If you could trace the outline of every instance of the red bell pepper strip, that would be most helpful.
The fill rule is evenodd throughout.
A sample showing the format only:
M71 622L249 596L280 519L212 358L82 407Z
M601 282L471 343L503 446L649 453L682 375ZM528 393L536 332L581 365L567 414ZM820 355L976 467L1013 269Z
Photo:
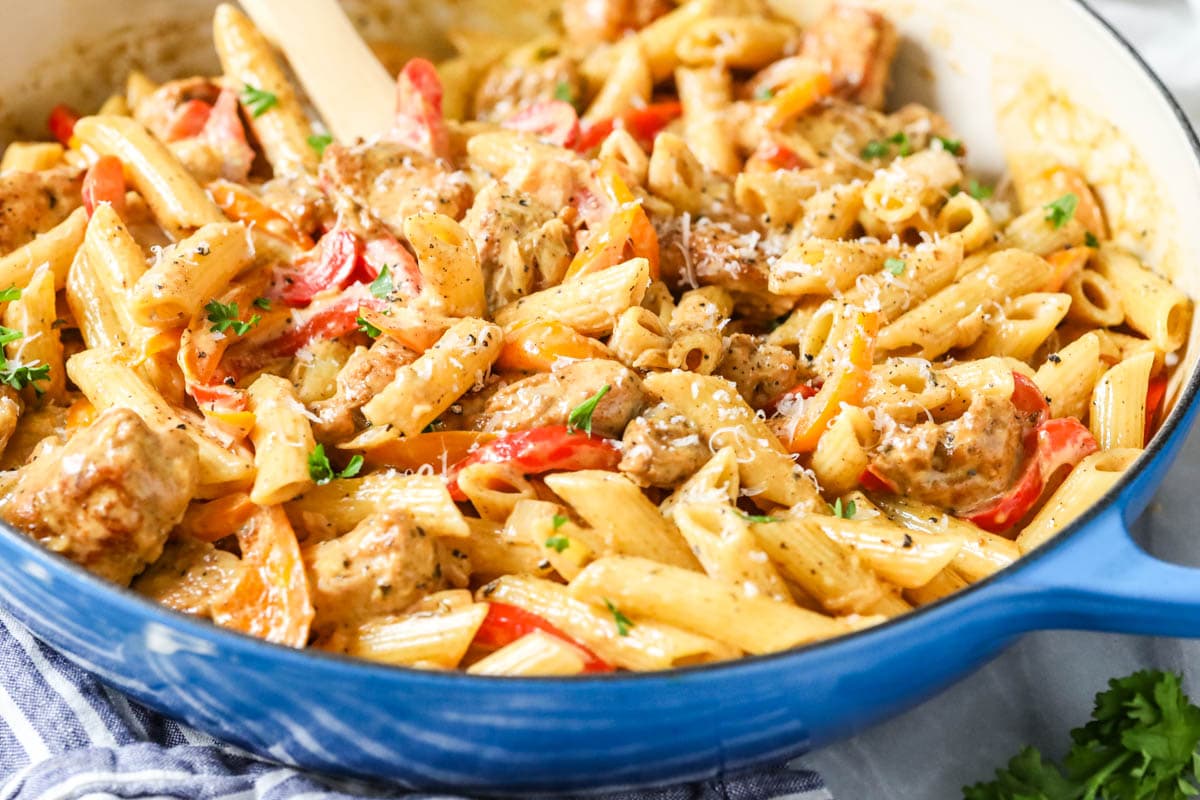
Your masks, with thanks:
M1031 454L1024 470L1014 485L1004 494L964 517L986 531L998 533L1010 528L1026 515L1042 495L1047 482L1060 467L1074 465L1098 449L1098 445L1089 430L1075 418L1065 417L1044 421L1037 425L1027 438L1026 452Z
M214 107L209 103L199 99L192 99L183 103L175 109L165 132L165 141L172 142L197 136L201 134L208 122Z
M58 103L50 112L47 121L48 127L52 135L65 147L69 147L73 134L75 124L80 119L80 115L67 105Z
M1049 416L1049 406L1045 397L1041 391L1033 381L1022 373L1013 372L1014 389L1011 398L1012 405L1020 412L1029 416L1031 425L1036 425L1046 420Z
M574 430L562 425L551 425L507 434L481 447L465 458L450 467L445 476L451 496L462 503L468 499L458 486L457 477L465 467L481 463L506 463L524 474L537 474L551 471L592 469L615 470L621 459L621 453L612 440Z
M295 263L275 272L271 294L290 306L297 307L307 306L319 292L331 289L342 289L351 283L356 271L363 248L361 240L352 231L335 229L323 236L316 247L304 254Z
M365 246L359 272L355 278L366 282L373 281L377 278L384 266L387 266L393 289L397 296L403 298L415 298L420 292L422 281L417 261L410 251L400 242L392 236L385 234L371 237Z
M89 219L99 203L105 202L110 203L118 215L124 216L126 185L122 162L118 157L109 155L102 157L89 167L83 181L82 190L82 200Z
M397 112L392 135L399 140L432 157L449 158L449 132L443 114L443 86L435 66L428 59L414 58L407 63L398 75L397 84Z
M859 483L862 488L868 491L879 492L885 492L894 494L898 492L898 486L882 474L872 465L868 465L859 478Z
M1148 387L1145 415L1145 422L1144 443L1148 444L1155 431L1155 424L1164 401L1168 382L1167 377L1163 374L1150 380Z
M581 152L587 152L599 146L615 128L622 128L630 132L643 148L651 150L655 138L675 119L683 114L682 104L678 101L666 101L627 111L619 117L605 119L584 127L576 148Z
M750 163L769 170L793 170L806 168L812 166L797 154L793 149L772 140L763 140L751 156Z
M561 100L549 100L536 102L516 112L501 123L503 128L529 133L548 143L566 148L573 148L578 141L580 134L580 126L577 112L571 104Z
M568 636L543 618L533 613L506 603L490 602L487 615L477 631L473 644L491 650L498 649L536 631L542 631L568 643L579 649L584 657L584 673L613 672L613 667L601 659L587 647Z
M266 345L265 350L271 357L290 357L311 341L335 338L346 335L358 329L357 317L361 315L360 309L365 306L381 309L385 307L384 301L369 297L353 296L339 299L314 314L298 326L290 328L279 337Z

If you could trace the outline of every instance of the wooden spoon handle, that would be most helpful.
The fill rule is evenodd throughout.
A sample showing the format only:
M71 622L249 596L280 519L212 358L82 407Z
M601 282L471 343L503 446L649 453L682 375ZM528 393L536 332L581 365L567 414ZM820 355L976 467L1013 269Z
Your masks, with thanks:
M380 134L392 126L395 112L395 83L359 35L337 0L241 0L241 4L263 33L281 49L326 124L338 140L348 142Z

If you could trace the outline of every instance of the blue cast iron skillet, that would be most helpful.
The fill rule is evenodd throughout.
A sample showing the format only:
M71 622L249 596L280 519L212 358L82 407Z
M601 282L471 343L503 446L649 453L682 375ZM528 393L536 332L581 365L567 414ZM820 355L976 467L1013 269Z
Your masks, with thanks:
M872 629L785 653L662 673L558 679L504 679L417 671L275 646L186 617L100 580L10 529L0 532L0 602L37 636L145 705L269 758L315 770L380 778L418 788L526 795L548 791L609 789L695 779L791 756L844 736L920 702L990 659L1025 631L1055 627L1176 636L1200 636L1200 571L1155 560L1131 541L1126 525L1142 512L1176 455L1199 410L1200 375L1194 371L1163 428L1130 473L1097 505L1053 541L1008 569L953 596ZM1196 136L1160 81L1153 78L1199 153Z

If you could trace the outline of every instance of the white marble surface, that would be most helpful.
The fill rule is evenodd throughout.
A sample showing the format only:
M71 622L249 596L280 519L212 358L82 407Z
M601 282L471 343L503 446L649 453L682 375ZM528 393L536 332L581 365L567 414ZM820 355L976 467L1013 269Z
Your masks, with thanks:
M1200 642L1076 632L1043 632L1026 637L987 667L915 710L842 743L811 754L802 763L821 771L836 800L941 800L961 797L961 786L985 778L1026 743L1058 756L1068 744L1067 731L1089 717L1093 697L1111 677L1150 667L1184 672L1187 688L1194 698L1200 697ZM1187 0L1095 0L1091 3L1130 40L1169 86L1197 125L1200 121L1200 0L1194 17ZM1193 435L1160 492L1139 525L1139 538L1156 556L1200 566L1200 527L1194 523L1200 504L1195 492L1200 483L1200 428Z

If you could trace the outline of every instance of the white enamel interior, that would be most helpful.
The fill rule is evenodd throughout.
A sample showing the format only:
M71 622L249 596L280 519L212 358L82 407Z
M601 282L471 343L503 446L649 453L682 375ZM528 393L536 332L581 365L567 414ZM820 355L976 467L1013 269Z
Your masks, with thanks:
M873 0L893 17L904 35L892 103L919 99L947 117L968 144L972 166L994 176L1004 170L1005 148L997 129L997 98L1010 97L1024 75L1043 74L1079 108L1112 124L1129 146L1130 157L1115 165L1119 170L1148 173L1151 191L1106 194L1105 202L1154 204L1151 262L1177 280L1193 297L1200 297L1200 226L1188 222L1200 218L1200 172L1189 136L1154 81L1126 48L1074 0ZM158 79L216 69L208 29L213 3L206 0L126 0L116 3L93 0L0 0L7 37L0 54L0 144L15 136L44 135L43 121L50 106L63 100L84 108L93 107L118 87L127 69L136 64ZM443 31L450 25L492 30L533 29L552 12L553 0L530 0L517 4L495 0L456 0L395 2L349 1L357 21L377 37L391 36L415 51L447 52ZM1088 158L1087 147L1065 140L1060 129L1036 130L1036 140L1069 160ZM768 0L777 11L801 20L812 17L825 0ZM1193 367L1198 347L1191 345L1180 378Z

